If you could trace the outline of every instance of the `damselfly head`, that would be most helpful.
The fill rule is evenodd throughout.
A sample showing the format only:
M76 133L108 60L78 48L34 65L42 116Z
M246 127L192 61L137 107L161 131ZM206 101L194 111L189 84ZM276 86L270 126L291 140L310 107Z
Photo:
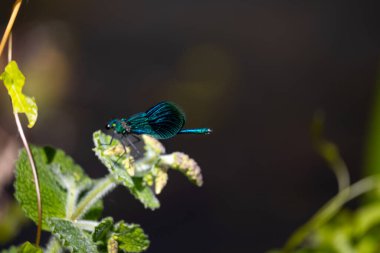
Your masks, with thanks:
M128 125L122 118L122 120L118 119L111 119L107 124L105 128L108 130L113 129L115 133L124 135L125 134L129 133L131 128Z
M114 129L117 125L119 122L119 120L115 119L113 119L109 121L105 127L107 130Z

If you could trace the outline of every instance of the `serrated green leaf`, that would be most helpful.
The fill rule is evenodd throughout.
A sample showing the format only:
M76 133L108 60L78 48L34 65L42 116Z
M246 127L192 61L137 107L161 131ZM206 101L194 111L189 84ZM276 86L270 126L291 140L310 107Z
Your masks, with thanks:
M17 252L20 253L43 253L42 249L38 247L37 247L29 242L26 242L18 248Z
M4 84L7 89L12 101L13 109L15 113L25 113L28 119L29 124L28 125L29 128L33 127L37 119L38 114L38 110L37 105L34 98L26 96L22 93L22 89L25 83L25 77L19 69L17 64L15 61L11 61L6 67L4 72L0 76L0 81L2 79Z
M129 149L125 149L128 151L124 155L124 149L122 145L118 140L114 139L111 144L108 145L112 139L111 136L106 135L99 130L93 133L93 139L95 146L93 150L102 163L106 166L109 171L119 183L127 187L133 187L133 182L130 174L128 174L128 170L132 170L133 163L130 162Z
M49 164L57 164L59 165L59 169L62 174L72 176L75 181L75 183L79 184L83 184L83 182L88 182L89 178L84 172L82 168L77 164L74 161L71 157L66 154L63 150L50 147L46 146L48 147L40 147L46 155L48 165Z
M98 252L96 245L92 240L90 235L77 227L72 221L63 219L56 218L48 219L49 225L52 229L52 232L60 242L64 246L71 250L72 252L76 252L83 253L81 252L94 253Z
M39 178L40 187L43 211L42 219L43 217L42 228L45 230L49 230L47 219L55 217L60 218L66 218L66 204L68 199L66 190L63 186L62 182L58 182L63 178L57 175L57 170L65 174L70 174L73 178L74 182L81 183L90 180L83 172L81 168L73 162L74 161L61 150L46 147L42 148L41 147L31 146L32 151L36 165L37 171ZM15 196L27 216L36 222L38 218L36 193L30 164L28 158L24 149L23 148L16 165Z
M94 242L99 241L106 239L107 234L110 232L113 227L114 222L112 217L109 217L105 218L100 222L98 226L96 226L92 236Z
M43 149L32 146L31 147L35 162L39 179L43 210L42 219L43 217L42 227L44 230L48 230L47 219L51 217L65 217L65 212L66 192L61 187L57 181L54 173L48 165L48 162L46 154ZM37 204L37 200L32 172L27 155L24 149L23 149L16 164L15 196L27 216L37 223L38 217Z
M149 247L150 242L147 235L145 234L143 230L139 225L135 224L126 224L122 221L115 226L115 234L111 237L118 242L118 247L123 250L129 253L136 253L144 251Z
M100 131L96 131L93 135L93 138L95 146L94 150L96 154L101 161L108 169L111 174L116 180L120 184L128 188L133 195L147 208L154 210L160 206L159 202L155 195L148 185L143 184L143 180L142 177L131 176L131 171L135 171L135 166L134 161L129 154L129 150L127 147L127 153L125 153L122 144L118 140L114 140L109 146L111 140L111 136L106 135ZM148 166L154 167L150 165Z

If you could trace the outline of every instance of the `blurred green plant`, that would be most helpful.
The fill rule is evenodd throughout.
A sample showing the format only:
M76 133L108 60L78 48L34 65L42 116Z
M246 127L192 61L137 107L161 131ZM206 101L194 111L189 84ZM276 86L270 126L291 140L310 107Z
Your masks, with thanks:
M380 173L380 73L378 79L375 85L374 96L373 95L372 107L370 111L370 115L367 133L366 143L364 151L364 162L363 175L366 176ZM380 191L375 191L370 194L367 194L365 200L372 201L380 201Z
M21 228L27 221L27 220L19 204L15 201L9 201L5 202L5 200L1 200L0 221L0 245L4 244L12 239L17 235Z
M307 222L295 231L290 237L282 249L269 251L271 253L380 253L380 203L377 198L367 198L368 195L373 195L373 192L379 192L380 188L380 174L373 170L367 172L368 176L350 185L349 173L346 165L340 154L336 145L324 138L323 133L324 118L322 113L318 112L315 115L312 125L312 138L316 150L327 163L334 173L337 179L339 188L338 194L329 201ZM358 197L364 197L368 200L364 202L354 210L351 210L344 207L346 203ZM375 141L370 144L370 149L379 148L377 152L380 152L380 145ZM380 120L374 120L379 123L376 134L380 134ZM371 156L371 161L378 160ZM376 111L380 113L380 109Z

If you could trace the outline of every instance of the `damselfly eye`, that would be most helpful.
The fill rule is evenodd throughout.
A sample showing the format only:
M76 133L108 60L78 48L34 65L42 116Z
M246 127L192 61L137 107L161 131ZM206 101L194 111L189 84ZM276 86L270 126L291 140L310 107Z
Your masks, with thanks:
M111 129L111 127L108 123L105 127L107 130Z

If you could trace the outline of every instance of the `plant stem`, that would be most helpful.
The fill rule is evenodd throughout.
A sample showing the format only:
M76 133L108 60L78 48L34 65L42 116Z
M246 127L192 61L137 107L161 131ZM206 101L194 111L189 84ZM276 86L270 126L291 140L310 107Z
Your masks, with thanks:
M113 189L117 186L112 175L109 175L104 178L98 181L95 185L92 190L87 193L79 203L75 211L71 217L71 220L76 220L80 218L81 216L85 214L85 212L103 196Z
M322 112L319 111L315 113L313 121L311 131L312 129L312 140L316 150L320 155L327 163L332 170L336 177L338 184L339 191L346 189L350 184L350 176L346 165L340 154L338 149L335 144L326 139L323 135L324 121L324 116Z
M80 189L74 186L70 186L70 184L67 188L67 192L66 211L66 217L69 218L72 216L75 210L78 197L80 193Z
M37 247L40 243L41 236L42 220L42 207L40 189L37 171L36 168L33 156L30 150L27 140L23 131L19 117L17 113L14 113L15 118L18 130L23 143L27 153L31 166L33 174L37 199L38 217L37 229L36 242Z
M92 232L96 229L94 228L99 225L99 222L95 221L83 220L77 220L76 222L75 220L75 225L81 229L84 230Z
M281 252L284 253L288 253L293 252L295 248L299 246L311 232L324 224L334 216L341 208L344 204L353 199L376 188L380 182L380 178L379 175L374 175L361 180L341 191L321 208L308 222L295 231L286 243L284 247Z
M31 166L34 180L37 199L38 220L37 224L36 245L39 246L41 237L42 219L42 207L40 189L37 171L32 153L31 153L28 142L25 136L20 120L17 112L14 112L14 115L17 127L19 133L27 153ZM12 59L12 36L13 35L9 34L8 51L8 61L10 62Z
M5 31L0 44L0 57L5 47L5 45L11 32L12 28L18 13L22 2L22 0L16 0L15 4L14 4L11 16L9 20Z

